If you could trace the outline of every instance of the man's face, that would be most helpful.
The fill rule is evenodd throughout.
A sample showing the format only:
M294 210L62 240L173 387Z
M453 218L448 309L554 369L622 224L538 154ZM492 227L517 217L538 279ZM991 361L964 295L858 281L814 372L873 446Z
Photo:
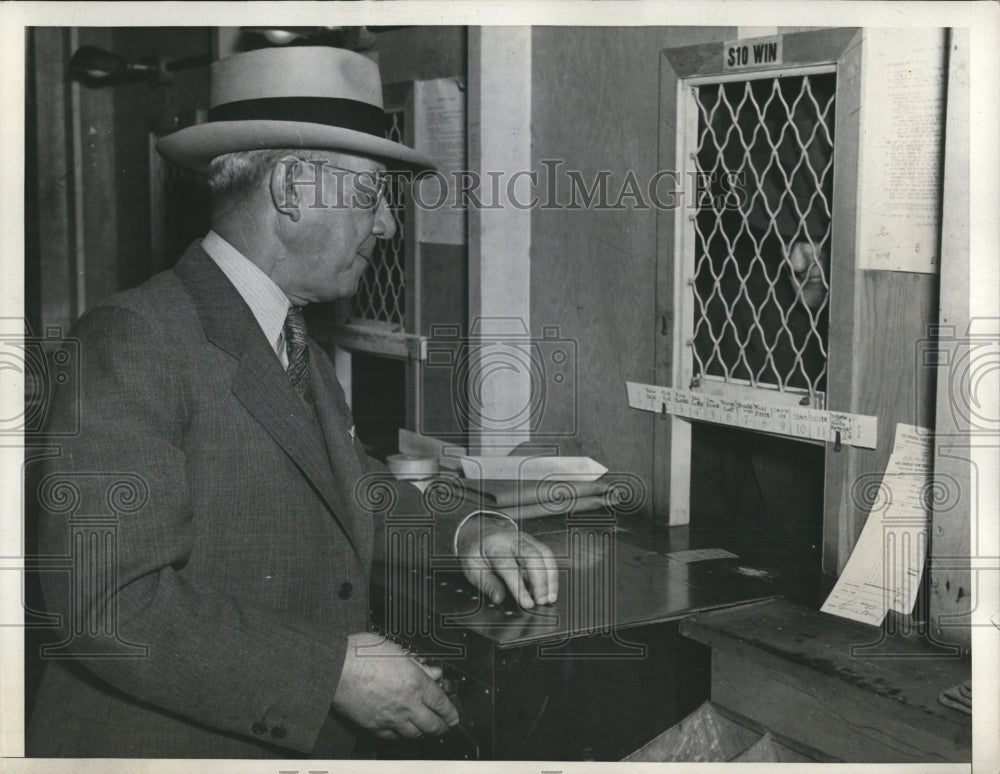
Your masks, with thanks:
M795 243L790 250L789 259L793 273L793 283L798 297L810 310L818 311L828 296L829 270L829 257L826 250L817 251L810 243L800 241Z
M355 294L361 276L370 264L377 239L390 239L396 231L395 222L383 196L376 196L376 177L385 170L383 165L366 157L341 154L324 158L319 154L302 154L307 162L298 164L293 172L298 198L298 220L289 223L285 232L288 258L276 267L283 279L277 283L296 305L347 298ZM311 184L321 174L321 188Z

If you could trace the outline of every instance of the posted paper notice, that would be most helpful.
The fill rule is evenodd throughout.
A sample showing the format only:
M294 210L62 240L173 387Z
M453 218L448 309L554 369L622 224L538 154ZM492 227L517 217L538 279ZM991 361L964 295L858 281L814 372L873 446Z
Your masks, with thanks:
M893 450L877 491L866 497L872 504L866 523L843 572L821 610L825 612L869 624L880 625L889 609L906 614L912 611L922 575L927 549L927 527L929 516L929 500L932 484L932 449L930 432L923 428L899 423L897 427Z

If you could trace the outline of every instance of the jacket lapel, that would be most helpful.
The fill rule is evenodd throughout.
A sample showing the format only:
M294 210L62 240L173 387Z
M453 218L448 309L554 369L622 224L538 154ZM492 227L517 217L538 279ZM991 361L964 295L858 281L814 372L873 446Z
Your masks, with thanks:
M358 454L353 429L353 420L341 387L332 365L324 352L314 344L310 347L311 379L318 418L323 431L332 469L338 473L340 499L345 503L345 511L354 514L352 522L358 547L364 557L371 556L373 533L371 519L362 507L356 487L364 481L365 469Z
M326 446L314 415L295 390L245 302L215 263L197 242L189 247L174 269L191 296L203 323L208 339L237 359L239 363L232 385L233 394L295 463L319 494L345 533L359 557L364 557L351 525L352 512L334 478Z

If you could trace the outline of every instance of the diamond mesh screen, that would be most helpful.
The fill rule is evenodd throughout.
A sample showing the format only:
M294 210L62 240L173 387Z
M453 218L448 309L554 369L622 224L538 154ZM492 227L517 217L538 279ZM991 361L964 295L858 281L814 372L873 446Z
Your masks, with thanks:
M814 393L826 391L832 181L833 177L835 77L834 73L699 85L692 90L698 114L698 136L692 159L700 181L694 225L694 275L690 283L694 294L693 371L696 380L714 380L771 390Z
M352 302L352 316L357 319L379 321L401 326L405 325L405 254L404 231L405 205L401 175L392 175L386 193L387 203L396 224L396 232L391 240L378 240L371 265L360 280L358 290ZM387 138L399 142L404 142L404 110L385 112L385 134Z

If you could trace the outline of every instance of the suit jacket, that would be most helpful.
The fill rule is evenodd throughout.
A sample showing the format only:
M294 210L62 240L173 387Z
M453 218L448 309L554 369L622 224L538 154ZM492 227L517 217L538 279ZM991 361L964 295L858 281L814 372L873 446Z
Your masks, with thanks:
M316 413L298 396L245 302L197 242L173 268L89 311L73 329L80 344L80 386L57 394L52 410L58 423L77 411L81 429L51 462L41 486L40 542L44 554L65 556L80 550L81 519L102 516L110 525L106 540L76 574L43 573L47 609L62 616L61 644L50 653L27 734L28 755L90 757L350 757L354 752L354 731L329 711L346 654L348 634L367 629L369 575L379 522L359 506L353 488L372 464L353 435L351 416L329 359L315 344L310 347ZM72 491L70 508L52 492Z

